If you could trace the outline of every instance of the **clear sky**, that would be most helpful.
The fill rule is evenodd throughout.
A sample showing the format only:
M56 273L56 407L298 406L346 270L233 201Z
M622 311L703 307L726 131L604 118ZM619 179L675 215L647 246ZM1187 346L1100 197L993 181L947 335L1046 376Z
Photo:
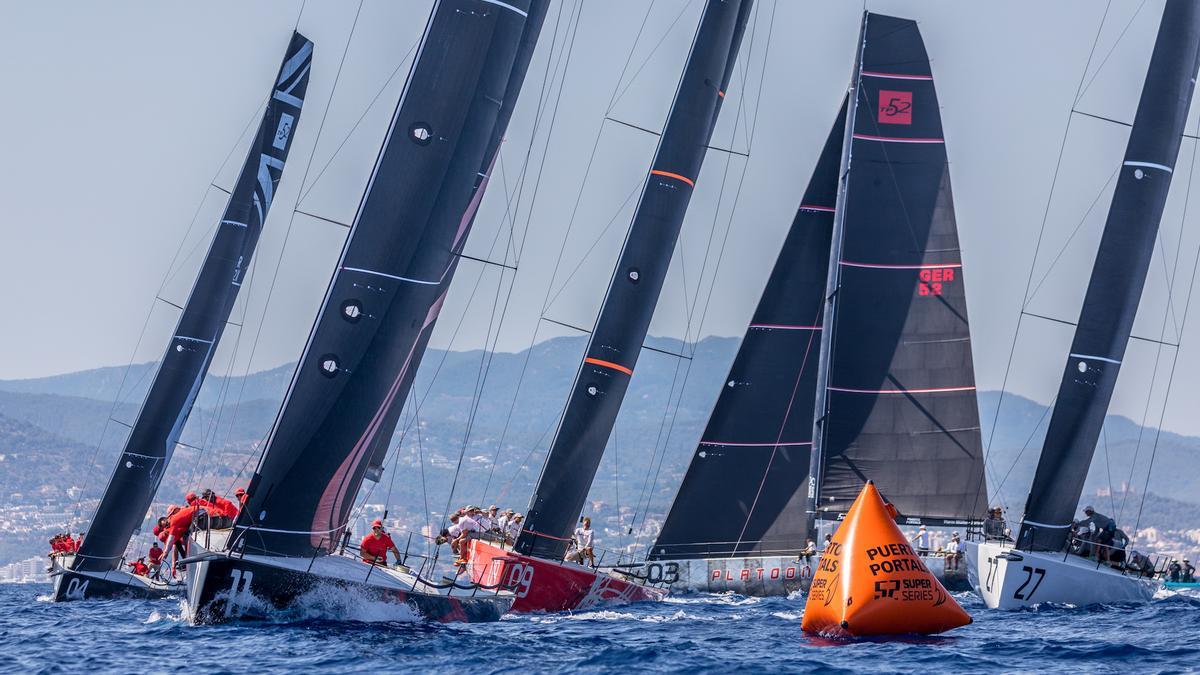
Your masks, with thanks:
M0 0L0 60L5 104L0 107L0 378L33 377L128 362L145 327L137 360L156 359L174 320L173 309L153 300L157 292L177 303L185 297L225 196L209 186L231 184L293 26L317 43L311 82L292 155L237 313L245 327L221 351L237 372L273 367L298 357L346 231L292 209L346 222L353 214L428 12L430 0L365 0L360 10L353 0L83 3ZM1113 0L1110 9L1092 0L965 2L958 0L868 0L869 10L918 19L932 62L941 104L965 265L978 383L985 390L1002 386L1031 264L1035 288L1028 311L1075 320L1127 135L1124 127L1069 113L1071 108L1124 121L1132 120L1163 1ZM498 337L492 311L500 268L464 263L435 337L434 347L518 349L563 332L538 316L587 327L593 320L639 189L656 137L604 118L660 129L702 5L696 0L561 0L552 10L468 253L517 265L515 283ZM824 0L760 0L713 145L750 154L709 153L652 333L679 337L742 334L848 82L862 4ZM1196 145L1186 139L1136 333L1176 343L1197 253L1196 218L1184 216ZM1052 398L1071 335L1069 328L1025 319L1007 387L1044 402ZM1141 420L1152 383L1151 423L1156 420L1172 350L1134 343L1113 409ZM1200 433L1194 394L1176 380L1165 426ZM1200 368L1193 327L1184 330L1179 373ZM1035 264L1035 249L1048 203L1045 235ZM515 276L506 272L501 299Z

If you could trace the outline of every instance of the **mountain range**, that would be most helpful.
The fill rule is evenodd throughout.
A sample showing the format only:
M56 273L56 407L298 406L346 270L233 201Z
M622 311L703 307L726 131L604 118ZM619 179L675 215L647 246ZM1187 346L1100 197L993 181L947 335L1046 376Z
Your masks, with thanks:
M382 505L415 525L426 522L425 514L465 503L499 503L523 510L586 343L582 336L550 339L520 353L428 350L381 483L365 487L362 500ZM35 379L0 381L0 488L7 494L74 504L98 496L155 368L153 363L97 369ZM670 503L736 351L738 340L711 336L693 344L655 338L643 354L591 495L594 510L612 512L624 528L647 515L661 515ZM227 491L247 481L291 377L294 363L240 377L210 377L205 383L160 492L165 503L198 486ZM1152 453L1155 467L1150 484L1156 496L1148 501L1147 512L1188 513L1180 504L1200 504L1200 474L1189 469L1200 454L1200 438L1157 432L1120 416L1110 416L1083 497L1123 520L1135 517L1142 499L1101 498L1098 493L1122 494L1126 481L1140 491ZM985 443L990 440L988 482L992 499L1010 508L1010 519L1018 516L1035 467L1047 418L1046 406L1012 393L981 392L979 398ZM1001 414L992 432L996 406L1002 399ZM0 532L0 560L6 550Z

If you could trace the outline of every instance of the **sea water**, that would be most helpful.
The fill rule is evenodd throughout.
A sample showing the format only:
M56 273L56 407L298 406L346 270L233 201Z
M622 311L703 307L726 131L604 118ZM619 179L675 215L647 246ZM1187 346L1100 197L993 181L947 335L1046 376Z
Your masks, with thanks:
M271 622L194 627L185 621L181 600L125 600L49 603L49 585L0 585L0 672L140 673L297 672L437 672L470 673L687 671L692 672L1007 672L1136 673L1200 671L1200 591L1162 592L1148 605L1076 608L1058 606L1018 612L989 611L970 593L955 596L974 617L974 624L938 637L843 641L806 637L800 630L804 598L750 598L730 594L670 598L666 601L574 613L508 616L494 624L430 624L416 621L407 608L320 598Z

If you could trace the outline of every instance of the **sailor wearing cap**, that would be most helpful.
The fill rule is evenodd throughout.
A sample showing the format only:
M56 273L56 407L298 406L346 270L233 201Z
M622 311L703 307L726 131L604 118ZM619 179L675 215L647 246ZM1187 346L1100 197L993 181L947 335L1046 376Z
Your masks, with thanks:
M375 519L372 524L372 531L363 538L360 544L360 552L363 562L370 564L387 565L387 552L392 550L397 563L401 562L401 555L390 536L385 531L381 519Z

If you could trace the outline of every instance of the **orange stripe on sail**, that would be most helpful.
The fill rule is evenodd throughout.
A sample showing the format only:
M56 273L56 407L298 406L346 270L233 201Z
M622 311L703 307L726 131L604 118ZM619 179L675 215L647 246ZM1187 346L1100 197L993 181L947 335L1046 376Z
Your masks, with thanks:
M719 97L724 98L725 96L725 92L720 90L717 91Z
M695 185L693 180L679 174L660 170L652 170L651 174L677 179L682 181L693 187Z
M613 369L624 373L631 376L634 372L630 369L615 363L590 357L584 359L585 363L596 365Z

